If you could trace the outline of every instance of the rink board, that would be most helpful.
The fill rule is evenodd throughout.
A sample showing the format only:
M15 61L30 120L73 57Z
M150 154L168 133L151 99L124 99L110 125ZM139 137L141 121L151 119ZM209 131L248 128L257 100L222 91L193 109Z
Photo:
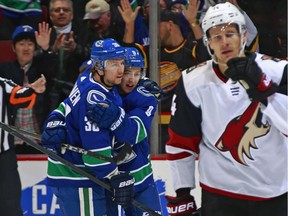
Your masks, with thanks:
M26 156L18 156L18 168L20 175L22 186L22 208L25 216L43 215L48 216L55 216L59 215L59 206L56 198L49 187L45 185L46 174L47 168L47 157L44 155L32 155ZM174 195L173 188L172 190L171 180L169 176L167 163L164 156L157 156L152 158L152 165L154 173L154 178L157 185L163 209L163 216L168 216L165 206L166 206L165 194ZM200 188L198 187L192 192L196 200L197 206L200 206L200 201L201 197ZM196 182L198 182L198 171L196 168Z

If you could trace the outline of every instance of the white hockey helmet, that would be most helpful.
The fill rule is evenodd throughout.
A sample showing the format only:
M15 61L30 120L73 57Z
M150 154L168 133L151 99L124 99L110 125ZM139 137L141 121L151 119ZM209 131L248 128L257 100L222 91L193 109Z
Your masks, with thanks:
M241 37L241 48L239 54L239 56L243 53L245 48L246 42L246 40L244 40L244 32L246 31L246 27L245 18L241 11L234 5L228 2L224 2L226 3L220 3L210 7L209 8L206 13L203 19L201 24L203 32L203 41L206 47L214 62L217 63L217 59L214 55L213 50L211 50L208 43L209 39L208 29L209 31L209 29L218 25L227 24L227 25L232 24L236 24L238 27L239 33Z
M234 23L238 25L239 31L240 36L246 28L245 19L244 15L240 11L236 6L228 2L224 2L226 3L220 3L212 7L209 7L202 21L203 37L204 43L207 47L208 43L208 37L207 33L210 28L217 26L217 25Z

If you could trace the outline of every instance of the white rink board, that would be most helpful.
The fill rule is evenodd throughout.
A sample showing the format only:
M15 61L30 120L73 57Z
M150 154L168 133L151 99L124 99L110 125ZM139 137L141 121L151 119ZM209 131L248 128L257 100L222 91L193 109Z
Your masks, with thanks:
M47 167L47 157L43 155L37 157L33 156L32 159L26 158L23 161L23 158L18 159L18 168L20 175L22 186L22 207L24 212L24 216L44 215L46 216L55 215L59 215L59 206L56 199L49 187L46 187L45 182ZM172 187L171 180L169 176L168 167L166 161L162 159L158 159L160 157L155 157L156 159L152 159L152 166L153 168L155 181L158 182L164 183L164 191L159 191L160 198L163 206L166 201L164 197L165 194L171 195L175 195ZM192 191L192 194L195 198L196 203L198 207L200 207L201 199L201 191L199 187L198 187ZM196 182L199 186L198 170L196 168ZM167 215L164 211L163 216Z
M166 190L166 194L169 195L175 195L172 185L172 183L169 172L168 167L166 160L153 160L152 158L152 166L154 174L154 178L156 182L157 179L163 179L161 180L165 181ZM196 161L195 178L196 183L196 187L191 193L194 197L198 208L199 206L200 208L201 200L201 190L199 184L198 165L198 161Z

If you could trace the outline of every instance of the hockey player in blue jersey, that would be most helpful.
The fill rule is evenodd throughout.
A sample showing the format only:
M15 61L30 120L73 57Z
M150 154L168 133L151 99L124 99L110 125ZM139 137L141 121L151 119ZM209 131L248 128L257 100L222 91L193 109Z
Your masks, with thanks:
M92 65L89 71L79 76L68 98L60 105L58 109L54 110L47 119L41 141L43 146L53 148L59 152L60 146L55 140L64 140L74 146L80 147L112 158L112 146L113 138L110 131L105 129L100 128L88 121L86 114L90 105L99 103L99 101L108 100L112 102L118 106L122 106L122 101L116 89L115 85L120 84L124 73L124 62L126 51L118 42L112 39L107 39L94 42L91 52ZM106 198L104 189L87 178L80 175L59 162L49 158L48 163L48 173L47 184L53 187L53 191L57 197L60 205L61 215L69 216L78 215L92 216L115 215L106 204ZM113 200L124 207L131 206L134 188L134 178L128 174L124 173L119 173L117 165L88 156L68 151L62 156L67 160L93 174L99 179L103 180L110 183L113 194ZM122 113L118 111L115 117L115 122L121 121L122 117ZM62 129L61 133L53 134L54 128ZM118 124L113 126L116 130L122 124Z
M144 70L144 62L143 58L137 49L133 48L127 48L127 58L125 62L125 72L121 83L118 88L123 100L123 107L126 113L123 122L125 122L125 127L120 127L116 130L111 130L118 140L114 147L116 153L120 151L122 146L121 142L128 142L133 144L133 153L128 161L118 166L118 170L122 172L130 172L135 179L135 199L144 205L150 208L156 212L161 213L161 207L158 192L153 177L150 158L150 149L147 136L149 135L152 120L157 107L157 101L154 96L143 87L144 86L154 93L159 93L159 86L155 86L155 82L151 82L150 80L141 80L141 85L137 84L142 76L143 78ZM120 108L113 103L104 100L101 101L102 105L93 105L87 115L93 121L97 123L99 127L106 128L111 124L106 124L116 117L113 113L117 113ZM42 143L47 144L47 139L52 137L54 137L54 142L51 146L55 147L55 143L63 143L66 139L58 136L54 136L51 134L63 134L63 127L45 128L42 138ZM135 207L131 207L125 210L125 215L146 215L148 214ZM103 103L107 103L110 108L108 111L102 107ZM82 75L83 76L87 76L87 72L91 66L91 62ZM115 208L118 207L113 203L111 203L112 212L116 212ZM55 121L60 119L58 114L53 117ZM46 134L47 128L50 134L47 138ZM59 112L65 113L65 110L59 110Z
M118 170L121 172L129 172L135 179L135 184L134 199L153 210L161 214L161 208L159 196L153 176L150 157L150 146L148 142L148 136L150 132L152 119L157 108L157 101L155 97L139 83L141 77L144 77L144 59L136 48L127 48L127 58L125 62L125 70L123 78L120 85L118 87L119 94L121 95L123 102L123 108L131 121L127 123L125 127L115 130L111 130L117 141L114 147L116 153L120 151L125 141L133 145L133 152L128 160L118 166ZM107 126L102 119L113 118L117 118L110 114L115 112L114 110L120 109L115 105L110 102L102 101L108 104L104 107L98 104L92 105L92 107L87 114L88 119L97 124L100 128L102 127L106 128ZM125 216L137 216L148 215L148 214L137 208L134 205L129 208L125 209Z

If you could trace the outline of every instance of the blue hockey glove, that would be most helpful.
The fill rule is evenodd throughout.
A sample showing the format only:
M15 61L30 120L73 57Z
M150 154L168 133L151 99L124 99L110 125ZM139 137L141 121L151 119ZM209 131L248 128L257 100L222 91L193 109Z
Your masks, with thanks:
M48 117L44 125L44 128L41 139L41 145L46 148L58 154L61 152L61 144L66 142L66 137L67 133L66 130L66 126L65 117L58 113L54 112L52 112Z
M124 118L126 118L125 113L125 112L121 107L117 106L109 100L105 100L103 101L99 101L99 103L91 105L90 106L86 115L89 121L95 123L98 127L106 129L111 129L109 130L113 131L123 124Z
M113 176L112 177L110 180L110 182L112 193L112 200L123 207L125 209L131 206L132 204L133 199L134 195L134 183L135 181L133 176L131 176L127 173L121 173L121 174Z
M160 86L154 81L150 79L146 78L145 79L141 79L139 82L139 85L143 86L143 87L156 97L157 99L161 99L161 96L163 92Z

